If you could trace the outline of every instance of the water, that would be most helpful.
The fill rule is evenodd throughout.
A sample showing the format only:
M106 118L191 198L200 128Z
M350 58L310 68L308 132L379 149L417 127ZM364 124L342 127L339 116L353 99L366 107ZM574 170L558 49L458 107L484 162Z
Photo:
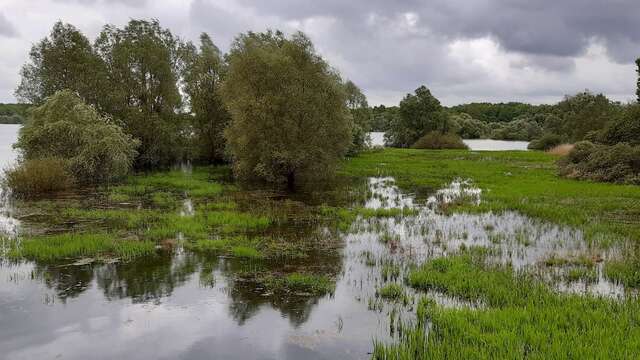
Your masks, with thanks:
M370 132L369 134L371 141L371 145L374 146L385 146L384 136L385 132Z
M1 178L5 169L9 166L14 163L17 157L17 153L12 146L17 139L19 129L21 125L8 125L4 124L0 126L0 178ZM19 221L13 217L13 210L9 194L0 186L0 238L7 236L12 237L17 234L19 226Z
M509 141L503 140L481 139L464 139L463 142L473 151L503 151L516 150L527 151L527 149L529 142L523 141Z
M529 142L523 141L508 141L502 140L480 139L466 139L462 141L473 151L499 151L518 150L527 151L527 149ZM372 146L385 146L384 136L385 132L370 132L369 134Z

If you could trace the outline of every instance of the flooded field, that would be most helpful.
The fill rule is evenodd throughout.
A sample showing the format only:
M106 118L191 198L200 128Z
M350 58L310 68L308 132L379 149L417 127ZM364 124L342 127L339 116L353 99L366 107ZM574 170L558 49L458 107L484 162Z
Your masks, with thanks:
M384 346L406 345L408 335L431 340L432 324L448 324L438 316L479 316L491 311L514 311L509 304L533 289L518 290L516 285L499 285L500 278L527 284L538 281L550 290L542 294L542 303L596 301L614 314L625 314L638 292L607 276L606 264L629 255L620 243L604 247L592 240L592 234L581 227L557 224L511 210L479 211L493 190L479 187L473 178L455 178L434 189L400 187L397 179L389 175L348 177L315 191L291 194L269 189L242 189L231 182L227 168L194 168L186 165L169 172L135 176L124 184L105 189L89 189L45 199L18 202L5 195L0 224L0 359L64 358L69 359L155 358L296 359L353 359L382 358ZM486 268L467 268L469 259L478 267L478 259ZM463 273L460 279L455 278L454 268ZM481 288L484 281L497 288ZM425 308L431 316L424 322Z
M130 261L99 261L76 259L53 262L4 260L0 268L0 348L5 359L19 359L56 356L70 359L91 358L204 358L212 354L224 358L248 359L317 358L369 358L374 341L391 342L398 334L398 326L412 321L418 296L426 296L442 306L475 308L482 305L436 291L419 293L403 284L407 269L428 259L440 257L474 247L487 249L491 260L518 269L531 268L543 273L559 290L622 297L625 289L606 280L598 269L607 252L587 248L580 230L544 223L513 212L473 214L448 214L442 211L448 204L463 202L480 204L483 193L469 180L457 180L422 200L402 192L390 177L368 178L363 185L368 191L362 203L353 203L351 209L358 209L348 224L337 229L331 222L292 221L275 230L289 242L303 241L314 249L308 257L281 259L276 261L201 254L189 251L178 241L172 247L159 247L154 254ZM266 274L280 276L294 271L320 273L336 284L325 296L304 291L274 292L254 278ZM562 274L572 266L554 266L554 259L593 261L584 268L596 271L594 279L569 281ZM198 210L188 198L177 211L184 217L194 216ZM31 231L38 231L39 221L27 221ZM269 206L284 206L289 200L283 198ZM234 196L255 198L256 194L240 193Z

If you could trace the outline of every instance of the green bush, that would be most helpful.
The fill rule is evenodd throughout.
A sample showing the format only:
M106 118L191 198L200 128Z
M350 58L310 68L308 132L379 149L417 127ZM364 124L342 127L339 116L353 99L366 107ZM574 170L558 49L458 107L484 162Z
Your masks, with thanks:
M553 148L563 143L563 140L561 136L556 134L547 133L541 137L530 142L527 149L536 150L540 150L545 151Z
M23 197L27 197L64 190L70 187L73 183L71 175L67 172L65 160L56 158L37 159L27 160L12 168L7 169L5 173L4 186L8 187L16 196Z
M640 184L640 146L634 146L624 143L620 143L612 146L595 144L587 141L583 141L576 144L573 150L565 157L559 161L559 171L561 175L572 178L591 180L595 181Z
M419 139L412 147L416 149L468 149L459 136L451 133L446 133L444 134L437 131L432 131L434 132L430 132Z
M86 104L75 94L70 91L63 90L48 98L45 103L32 111L31 116L20 131L19 138L15 146L22 151L25 159L29 160L50 157L64 159L70 173L81 183L99 183L122 177L128 173L137 154L136 149L139 143L126 133L109 118L101 115L93 107Z

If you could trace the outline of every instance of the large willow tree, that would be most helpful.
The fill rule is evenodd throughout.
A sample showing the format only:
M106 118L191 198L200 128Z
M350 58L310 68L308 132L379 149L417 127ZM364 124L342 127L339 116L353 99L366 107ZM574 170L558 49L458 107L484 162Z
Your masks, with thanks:
M246 179L259 178L272 182L286 182L291 189L299 178L323 176L332 173L339 160L346 152L351 141L351 135L345 91L340 78L316 52L310 40L303 33L298 33L287 39L281 32L241 34L234 42L228 57L229 69L222 92L233 119L225 133L237 176Z

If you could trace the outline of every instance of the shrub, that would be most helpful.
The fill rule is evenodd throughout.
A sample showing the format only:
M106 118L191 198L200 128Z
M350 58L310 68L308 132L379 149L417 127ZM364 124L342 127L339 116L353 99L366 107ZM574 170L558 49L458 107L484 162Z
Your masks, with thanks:
M587 141L583 141L576 144L573 150L565 157L559 161L559 170L560 174L567 177L597 181L640 184L640 146L632 146L626 143L622 143L611 146L594 144Z
M556 134L547 133L541 137L534 140L528 145L528 149L535 150L541 150L545 151L553 148L563 143L563 140L561 136Z
M137 153L135 149L139 143L128 135L108 117L101 116L93 107L86 104L75 94L70 91L65 90L56 93L48 99L43 105L33 109L31 117L20 131L19 139L15 147L21 150L27 160L50 157L64 159L67 164L67 168L77 181L84 183L95 183L107 181L126 175L130 168Z
M66 162L58 158L44 158L27 160L5 171L4 185L11 189L16 196L26 197L59 191L69 188L72 184L72 178L66 169Z
M567 155L573 150L574 146L573 144L563 144L556 146L546 151L549 154L563 156Z
M450 133L445 133L445 134L435 131L433 131L425 135L418 140L412 147L416 149L467 149L469 148L465 145L460 137L454 134Z

